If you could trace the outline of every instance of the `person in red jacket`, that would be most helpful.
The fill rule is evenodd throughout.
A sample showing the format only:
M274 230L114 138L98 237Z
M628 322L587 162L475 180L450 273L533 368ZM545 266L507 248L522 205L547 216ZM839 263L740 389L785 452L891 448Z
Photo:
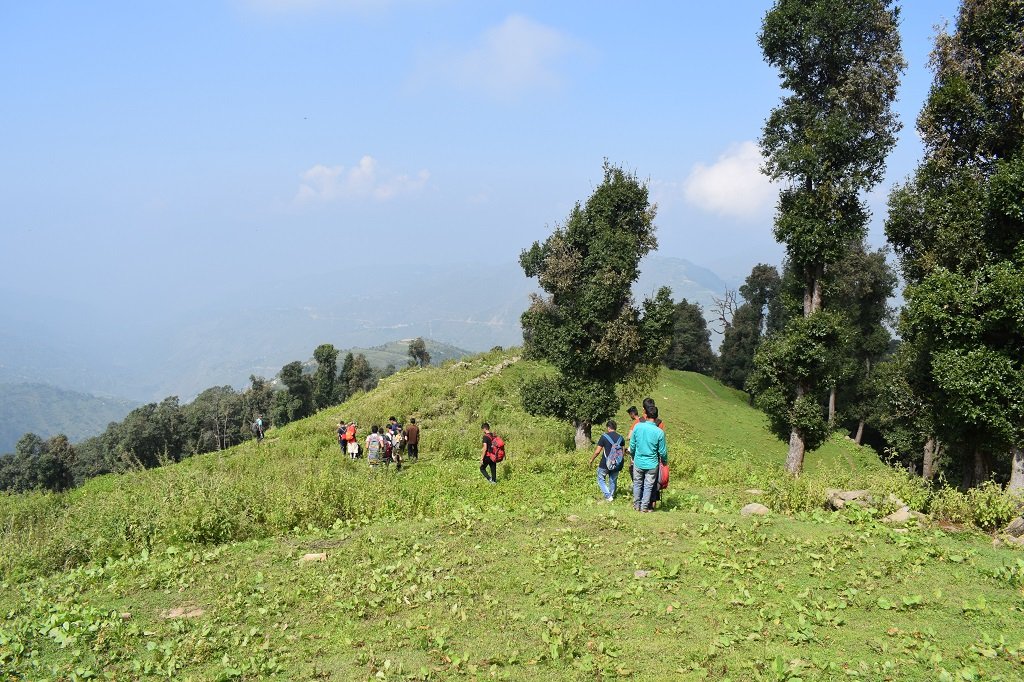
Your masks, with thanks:
M485 479L491 484L496 484L496 461L492 447L493 435L491 432L489 423L484 422L482 426L483 435L482 440L482 446L480 470ZM490 475L487 474L489 469Z

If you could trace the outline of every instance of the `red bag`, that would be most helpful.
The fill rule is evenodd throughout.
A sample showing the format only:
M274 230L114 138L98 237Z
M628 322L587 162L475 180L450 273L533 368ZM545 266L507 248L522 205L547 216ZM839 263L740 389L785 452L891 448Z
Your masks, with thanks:
M662 490L669 488L669 480L670 474L668 465L659 463L658 475L659 479L659 488Z
M502 438L494 434L492 437L489 455L494 462L500 462L504 460L505 456L505 443Z

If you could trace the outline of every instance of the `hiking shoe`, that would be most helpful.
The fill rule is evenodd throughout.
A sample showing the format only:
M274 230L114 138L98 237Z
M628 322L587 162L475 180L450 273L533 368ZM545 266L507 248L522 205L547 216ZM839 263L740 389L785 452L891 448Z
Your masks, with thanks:
M497 483L497 481L495 480L488 480L489 484L493 485Z

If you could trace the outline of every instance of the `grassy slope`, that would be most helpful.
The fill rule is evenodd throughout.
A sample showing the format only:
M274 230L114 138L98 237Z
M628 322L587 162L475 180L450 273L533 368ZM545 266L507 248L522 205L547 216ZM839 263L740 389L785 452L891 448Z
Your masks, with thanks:
M937 679L945 671L965 679L1019 679L1023 671L1020 580L1024 562L980 536L914 529L899 534L862 513L830 514L820 511L744 520L738 513L752 485L765 489L760 498L777 508L826 485L867 485L883 493L901 483L870 454L839 438L808 457L808 474L798 486L777 483L786 446L769 435L743 395L696 374L665 372L654 393L667 422L674 480L663 513L634 514L623 496L611 505L599 504L593 473L570 448L571 430L550 420L528 418L518 408L518 386L539 368L521 361L493 373L507 355L490 354L438 370L405 371L342 407L275 431L261 448L251 444L155 471L97 480L68 495L0 498L0 615L0 669L36 680L104 673L120 680L161 675L181 679L253 678L274 675L290 679L432 678L587 679L610 677L657 679ZM367 424L390 414L415 415L424 427L424 458L401 474L369 472L338 457L332 427L339 415ZM487 418L510 443L500 486L485 486L475 466L479 423ZM164 618L175 607L203 610L194 618ZM326 552L326 562L299 564L306 552Z

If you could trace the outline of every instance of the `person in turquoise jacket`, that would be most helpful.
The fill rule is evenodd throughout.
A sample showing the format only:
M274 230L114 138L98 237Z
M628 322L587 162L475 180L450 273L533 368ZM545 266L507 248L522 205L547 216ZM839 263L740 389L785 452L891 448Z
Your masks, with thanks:
M657 478L659 462L668 464L667 446L664 432L657 426L658 412L657 407L645 407L646 419L636 424L633 429L630 445L633 465L633 505L638 511L649 512L650 498Z

